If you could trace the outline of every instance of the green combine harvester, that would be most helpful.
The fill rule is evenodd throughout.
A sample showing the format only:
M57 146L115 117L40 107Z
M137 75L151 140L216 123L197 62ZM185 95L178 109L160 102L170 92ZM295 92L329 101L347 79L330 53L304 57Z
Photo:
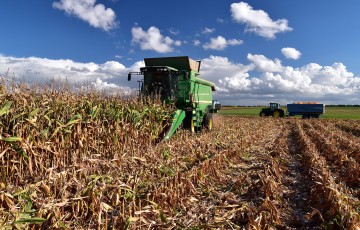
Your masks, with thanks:
M127 75L130 82L132 75L142 75L145 77L139 83L139 90L141 95L152 97L157 96L167 104L171 104L175 106L177 110L174 114L172 124L167 130L164 136L166 140L170 138L181 125L185 128L190 129L192 133L199 131L203 128L208 130L212 130L213 124L213 119L212 114L217 112L221 107L220 103L212 99L212 92L215 91L215 84L199 77L200 67L201 62L193 60L186 56L179 56L179 57L145 58L145 67L140 68L140 72L131 72Z

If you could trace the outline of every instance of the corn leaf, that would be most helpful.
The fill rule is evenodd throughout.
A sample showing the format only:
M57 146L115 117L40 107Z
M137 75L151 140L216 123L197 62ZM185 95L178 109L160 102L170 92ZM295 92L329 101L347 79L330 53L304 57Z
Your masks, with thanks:
M4 106L0 111L0 116L2 116L8 113L13 102L14 101L6 101Z
M14 222L16 224L31 223L41 223L45 221L47 219L41 218L27 218L25 219L21 219Z
M22 140L22 138L20 137L7 137L9 138L4 138L0 139L0 141L11 142L23 141Z
M75 116L71 118L71 120L65 125L68 126L69 126L77 123L82 120L82 116L80 114L76 114Z
M39 109L40 108L38 108L34 109L29 115L29 118L36 115L38 113Z

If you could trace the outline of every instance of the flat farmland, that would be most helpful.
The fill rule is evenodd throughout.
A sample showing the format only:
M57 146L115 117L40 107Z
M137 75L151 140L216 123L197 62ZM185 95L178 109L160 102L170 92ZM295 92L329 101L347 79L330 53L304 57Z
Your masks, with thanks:
M360 107L355 107L348 106L344 107L326 107L325 110L325 114L322 115L321 118L334 119L360 119ZM222 108L223 109L219 111L220 114L225 115L230 115L251 116L259 116L259 114L261 110L261 108L266 108L266 106L248 106L250 107L242 106L227 106ZM286 113L286 107L282 107L282 108ZM301 116L297 116L295 117L299 117Z
M159 142L157 138L162 131L164 121L171 119L171 110L156 102L106 97L92 93L73 93L66 91L49 90L45 92L31 91L25 87L17 90L16 95L0 87L0 229L275 229L297 228L310 229L359 229L360 195L360 124L358 120L344 119L300 119L292 118L280 119L214 114L214 129L210 132L194 133L181 129L168 141Z

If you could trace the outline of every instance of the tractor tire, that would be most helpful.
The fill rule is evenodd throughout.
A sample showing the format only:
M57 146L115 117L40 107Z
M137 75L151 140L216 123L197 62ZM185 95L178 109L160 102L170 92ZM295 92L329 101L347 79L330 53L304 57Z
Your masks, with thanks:
M274 110L272 116L275 118L281 117L281 112L279 110L275 110L275 112Z
M213 117L211 113L209 113L205 115L203 122L203 126L207 131L211 131L213 128Z
M278 110L280 111L280 116L281 118L285 117L285 113L284 110L280 109L282 110Z
M278 109L274 111L273 110L272 116L276 118L281 117L281 118L285 116L285 114L283 110L279 109Z
M266 116L265 112L261 111L259 114L260 117L265 117Z

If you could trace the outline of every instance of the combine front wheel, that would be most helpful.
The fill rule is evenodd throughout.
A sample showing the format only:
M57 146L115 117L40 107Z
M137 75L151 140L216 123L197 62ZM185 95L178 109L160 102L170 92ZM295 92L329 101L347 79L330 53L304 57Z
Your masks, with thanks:
M204 119L203 123L204 121L203 126L204 126L206 130L211 131L213 127L213 118L212 114L209 113L205 115Z
M195 120L191 119L190 124L190 131L193 133L195 133L195 126L194 121Z
M187 129L191 131L191 133L195 133L200 131L201 130L199 126L198 128L196 125L196 120L193 119L193 115L191 113L187 113L187 114L183 122L183 128Z

